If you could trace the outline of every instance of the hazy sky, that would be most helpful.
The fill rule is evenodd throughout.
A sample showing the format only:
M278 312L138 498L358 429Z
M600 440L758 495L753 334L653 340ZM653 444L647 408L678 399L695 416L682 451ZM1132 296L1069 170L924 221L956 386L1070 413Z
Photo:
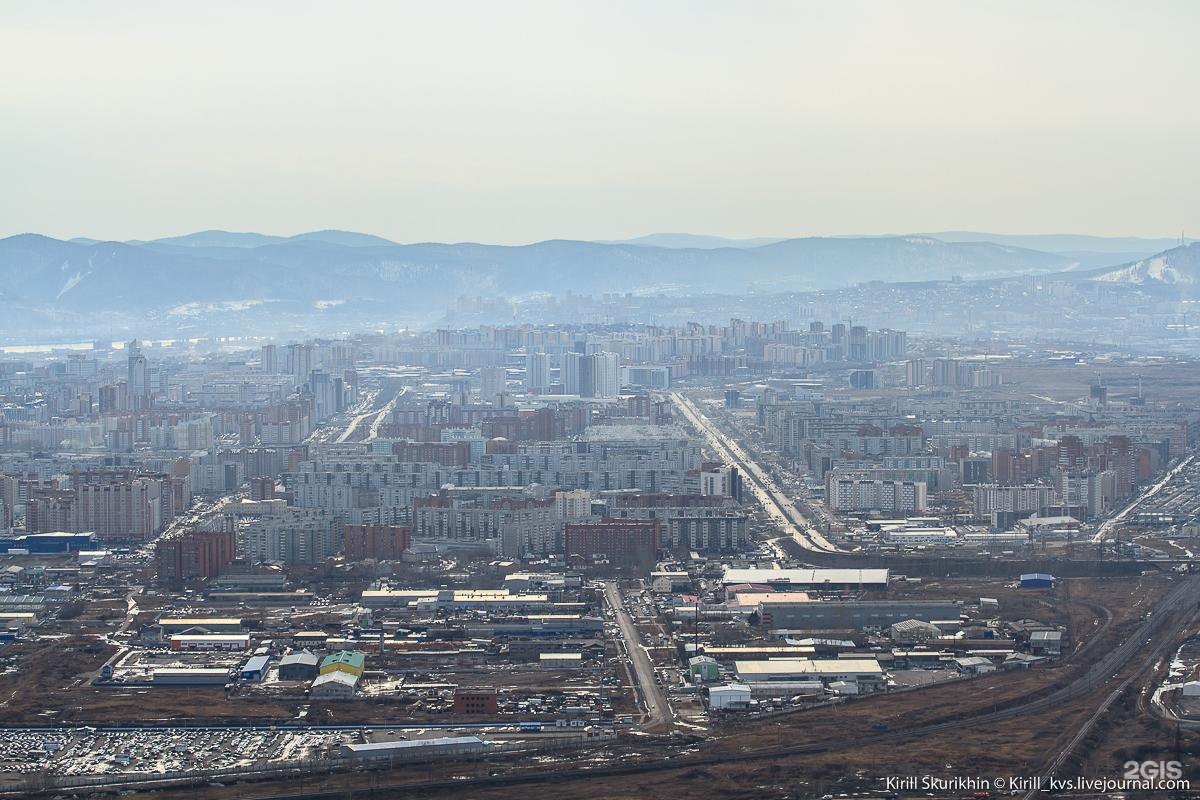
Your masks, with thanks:
M215 227L285 234L330 227L369 231L401 241L523 242L549 238L617 238L667 230L745 236L963 229L1170 236L1200 228L1200 2L1176 2L663 2L298 3L39 2L4 4L0 34L0 236L30 230L63 237L147 238Z

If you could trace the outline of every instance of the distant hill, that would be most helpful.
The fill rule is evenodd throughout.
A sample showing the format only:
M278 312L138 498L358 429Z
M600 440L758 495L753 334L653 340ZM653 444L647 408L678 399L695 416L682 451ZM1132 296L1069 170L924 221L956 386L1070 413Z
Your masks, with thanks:
M337 230L321 230L288 237L286 241L295 242L316 242L351 247L384 246L397 244L396 242L371 234Z
M153 244L188 247L251 248L287 242L313 242L351 247L389 245L396 244L389 240L370 234L336 230L324 230L304 233L289 237L285 237L248 232L233 232L218 230L210 230L195 233L146 241L132 241L128 244ZM96 241L94 240L72 240L76 241Z
M314 315L338 314L340 319L431 320L464 296L502 296L519 299L541 294L627 292L734 293L835 288L867 281L974 279L1033 273L1067 273L1080 268L1080 261L1065 256L986 242L947 243L929 237L809 238L784 240L751 247L666 247L559 240L516 246L459 243L396 244L365 234L329 230L288 237L214 231L144 242L62 241L31 233L0 240L0 278L8 320L3 330L45 319L83 322L112 319L216 324L215 313L239 315L234 322L284 315L298 327Z
M1108 237L1068 234L1044 234L1020 235L965 231L943 231L928 233L917 233L904 236L888 235L857 236L853 235L832 237L845 240L860 239L930 238L953 244L987 243L1057 254L1075 262L1080 270L1122 264L1140 259L1169 248L1177 244L1176 240L1129 237ZM790 240L785 238L755 238L739 239L683 233L658 233L626 240L602 242L612 244L627 244L678 249L755 248Z
M1137 254L1148 255L1160 252L1178 245L1178 239L1164 238L1111 237L1070 234L1033 234L1027 235L961 231L943 231L920 234L948 242L989 242L1057 253L1079 252L1097 254L1105 253L1119 255Z
M1120 266L1088 271L1080 276L1090 280L1119 284L1128 284L1153 287L1176 287L1182 289L1192 289L1200 285L1200 242L1173 248Z
M625 244L680 249L689 248L693 249L738 248L756 247L783 241L785 237L766 237L738 239L717 236L682 233L658 233L625 240L610 240L598 242L604 244Z

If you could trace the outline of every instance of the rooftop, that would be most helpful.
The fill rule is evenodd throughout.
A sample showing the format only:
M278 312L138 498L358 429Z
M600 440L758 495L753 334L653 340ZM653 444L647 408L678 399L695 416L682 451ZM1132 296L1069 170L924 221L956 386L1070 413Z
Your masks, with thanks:
M319 662L317 656L306 651L297 653L293 653L283 656L280 661L280 665L305 664L305 665L316 666Z
M879 585L886 585L889 578L889 569L787 569L727 568L722 579L723 584L760 583L774 584L787 583L796 585L819 586L823 584L848 585L860 584Z
M365 657L363 653L358 651L350 651L344 650L329 654L321 662L322 667L335 664L344 664L361 669L364 665L365 661Z
M333 671L322 675L314 679L312 686L313 688L330 683L337 683L352 687L356 687L358 681L358 677L341 671Z
M445 737L426 739L407 740L344 745L346 749L355 753L438 746L471 745L484 745L488 743L476 736L465 736L461 737Z
M779 674L814 675L840 675L850 673L878 676L882 676L883 670L877 659L831 659L819 660L803 658L804 659L778 659L750 661L735 661L735 668L738 675L757 676Z

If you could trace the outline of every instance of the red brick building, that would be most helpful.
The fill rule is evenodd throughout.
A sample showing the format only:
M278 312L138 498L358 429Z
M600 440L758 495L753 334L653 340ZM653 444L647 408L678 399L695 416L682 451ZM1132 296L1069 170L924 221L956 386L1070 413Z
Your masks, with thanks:
M196 579L211 579L217 577L223 568L229 565L236 557L236 537L234 531L212 531L186 530L177 535L158 541L155 548L157 577L160 583L174 584Z
M581 559L585 564L606 561L611 568L618 569L645 570L654 567L661 539L661 523L657 520L641 520L614 519L595 522L567 523L565 527L565 547L568 557Z
M493 715L498 713L497 692L491 689L460 688L455 689L453 700L453 713L461 715Z
M359 561L368 559L381 560L400 560L402 553L410 546L410 531L407 527L378 525L344 525L343 530L343 551L347 561Z
M276 483L274 477L256 477L250 479L251 500L258 501L263 501L275 499L276 493Z

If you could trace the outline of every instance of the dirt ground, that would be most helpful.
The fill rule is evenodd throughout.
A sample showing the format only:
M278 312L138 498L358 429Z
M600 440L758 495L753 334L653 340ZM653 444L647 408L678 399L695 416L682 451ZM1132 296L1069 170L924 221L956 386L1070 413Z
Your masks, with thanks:
M1037 774L1051 754L1060 751L1109 690L1106 686L1048 712L923 737L908 743L893 742L764 760L746 758L759 748L869 737L883 726L896 730L1027 701L1066 682L1100 653L1126 638L1156 596L1171 584L1160 576L1094 581L1065 581L1055 595L1012 595L1010 610L1024 613L1024 602L1046 621L1058 617L1078 626L1078 648L1058 665L1025 673L997 673L975 680L885 696L868 697L840 706L718 726L716 738L686 751L728 757L723 763L644 774L564 780L554 790L583 800L656 796L744 798L808 797L845 792L880 792L884 776L939 775L1027 776ZM1114 771L1128 758L1186 757L1200 750L1200 737L1193 733L1175 734L1138 707L1142 689L1152 678L1146 673L1109 711L1059 774L1119 777ZM481 762L366 776L315 776L304 782L305 789L362 789L397 781L435 779L440 775L488 775L498 765ZM614 747L610 762L670 758L680 746L648 741L626 741ZM471 786L471 797L507 800L528 796L529 785L486 788ZM438 792L402 792L405 797L445 798L462 795L449 790ZM273 783L269 794L285 794L293 784ZM238 797L256 798L258 789L249 785L240 789ZM1135 660L1122 675L1141 673L1145 666ZM190 797L227 798L201 789ZM961 587L929 587L930 593L959 591ZM998 584L986 596L1006 596ZM399 788L377 796L401 797Z

